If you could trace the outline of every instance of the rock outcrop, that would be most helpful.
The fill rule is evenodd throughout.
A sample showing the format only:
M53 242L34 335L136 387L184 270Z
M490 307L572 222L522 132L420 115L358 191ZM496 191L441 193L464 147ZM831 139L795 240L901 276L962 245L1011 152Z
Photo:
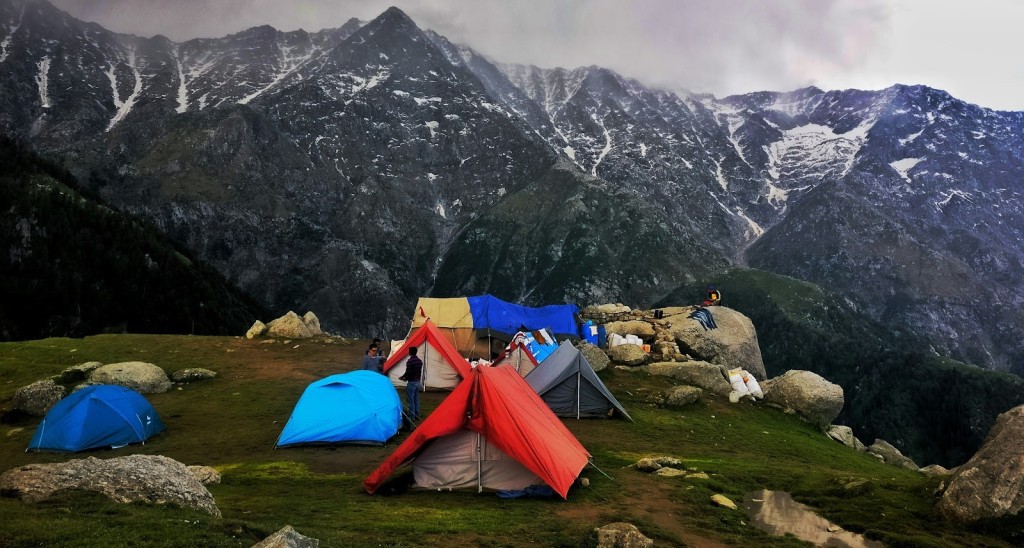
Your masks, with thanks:
M256 320L246 333L245 335L246 339L252 339L256 337L261 336L265 334L267 330L267 326L261 320Z
M883 462L890 465L912 470L919 470L918 465L911 459L905 456L896 448L884 440L876 439L872 445L867 448L868 452L881 457Z
M632 344L623 344L608 349L608 355L611 360L617 364L629 366L640 366L648 360L648 355L640 346Z
M810 371L790 370L781 376L768 380L761 384L764 394L764 402L791 409L812 424L824 429L838 416L844 404L844 396L842 387L828 381L819 375Z
M85 380L96 369L104 365L100 362L96 361L91 361L66 368L60 375L60 382L66 384L79 382Z
M744 315L727 307L717 306L709 308L718 327L706 331L697 320L688 317L689 312L682 313L664 318L671 324L670 331L677 341L681 350L699 360L726 366L728 368L742 368L752 373L760 380L766 379L766 372L757 339L756 331L750 319Z
M649 548L655 545L653 540L642 534L636 526L626 522L618 522L594 529L597 536L597 548Z
M594 345L584 342L580 342L579 349L590 365L595 372L601 371L607 368L611 361L606 353L598 347Z
M858 451L863 452L867 450L867 448L854 434L852 428L840 425L833 425L828 429L827 434L832 439Z
M67 490L82 490L99 492L113 500L123 503L140 501L158 504L169 503L200 510L219 517L220 513L212 496L199 480L181 463L168 457L148 455L132 455L108 459L89 458L72 460L64 463L26 465L8 471L0 475L0 493L30 502L37 502L46 500L55 494Z
M312 336L323 335L318 317L311 311L307 311L302 318L303 322L309 330Z
M1018 406L998 416L981 447L971 459L956 470L938 505L938 509L943 515L963 521L975 521L979 519L1009 515L1018 515L1024 507L1024 410L1024 406Z
M187 369L179 370L172 373L171 380L175 382L190 382L208 379L216 377L217 373L211 370L202 368L189 368Z
M144 394L151 393L162 393L170 390L172 383L163 369L151 363L134 361L108 364L95 369L90 376L88 384L111 384L123 386Z
M65 388L57 384L51 379L45 379L20 388L15 393L11 402L11 409L35 416L43 416L66 395Z
M714 394L722 396L728 396L732 389L725 376L725 370L723 366L697 361L680 363L672 362L659 362L643 366L643 370L653 375L667 376L689 385L698 387Z
M302 535L289 525L285 527L253 546L252 548L319 548L320 540Z
M289 312L267 324L266 336L271 337L294 339L304 339L313 337L320 334L319 320L310 311L304 316L310 319L311 324L307 324L304 318L299 316L294 311Z

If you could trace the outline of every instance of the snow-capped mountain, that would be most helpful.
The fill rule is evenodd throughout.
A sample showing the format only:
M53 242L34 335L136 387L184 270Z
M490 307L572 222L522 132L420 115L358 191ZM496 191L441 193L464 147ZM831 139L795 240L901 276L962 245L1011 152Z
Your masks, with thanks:
M269 307L314 309L329 329L368 335L400 335L417 295L486 292L530 304L554 301L651 303L681 284L731 264L755 266L809 280L841 293L881 318L927 332L942 352L998 368L1022 368L1024 219L1019 200L1024 171L1023 114L986 110L925 87L896 86L880 91L822 91L811 87L787 93L762 92L724 98L651 88L603 68L549 69L499 63L426 30L393 7L368 23L355 20L315 33L258 27L228 37L184 42L117 34L73 18L42 1L0 3L0 130L63 162L106 201L147 217Z

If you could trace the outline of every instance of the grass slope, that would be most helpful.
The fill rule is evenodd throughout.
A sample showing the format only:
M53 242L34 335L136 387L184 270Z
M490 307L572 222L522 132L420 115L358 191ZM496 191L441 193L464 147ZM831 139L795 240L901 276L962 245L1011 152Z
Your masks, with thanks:
M968 528L942 522L933 510L938 479L880 464L873 458L841 446L794 417L766 407L711 399L683 408L661 408L650 403L653 394L669 388L670 380L635 371L605 371L601 376L634 417L636 424L615 420L565 421L611 479L588 467L589 488L575 487L567 500L503 500L493 495L468 492L426 492L404 489L401 473L374 497L363 493L360 483L407 434L403 433L386 447L297 448L274 450L273 444L304 387L316 378L356 368L363 342L257 342L237 338L145 335L103 335L79 339L54 339L0 344L0 402L8 403L16 388L85 361L145 360L171 371L188 367L208 367L220 376L149 397L168 429L142 446L87 453L100 459L135 453L166 455L185 463L215 466L223 475L223 483L209 487L224 515L221 519L181 508L116 504L94 494L70 493L38 505L0 497L0 545L121 546L249 546L287 524L329 546L584 546L593 544L592 528L621 520L631 521L660 545L803 546L793 537L771 537L747 525L744 513L713 507L708 497L720 492L741 503L745 493L764 488L786 490L844 527L895 546L1008 546L1022 542L1022 522L1017 518ZM23 453L39 420L20 419L0 427L0 470L35 462L56 462L85 456ZM709 480L657 478L627 467L642 456L675 455L688 466L710 474ZM427 393L424 410L436 408L444 393Z
M950 467L964 463L979 448L997 415L1024 402L1024 379L1011 374L988 371L936 356L922 340L898 326L867 316L845 300L827 293L817 286L788 277L752 269L730 269L713 278L683 286L658 305L690 304L703 297L705 284L714 281L723 291L723 304L748 315L755 326L768 376L773 377L792 369L813 371L843 387L846 404L836 423L850 425L861 440L870 445L875 438L884 438L923 465L937 463Z

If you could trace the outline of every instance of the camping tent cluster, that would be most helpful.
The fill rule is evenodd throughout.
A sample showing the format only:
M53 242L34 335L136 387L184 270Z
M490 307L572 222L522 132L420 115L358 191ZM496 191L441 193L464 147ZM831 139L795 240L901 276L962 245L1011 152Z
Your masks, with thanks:
M591 456L562 423L558 416L579 418L620 416L632 420L571 341L556 345L550 333L576 335L576 306L521 307L486 295L459 299L420 299L408 337L383 365L383 374L364 370L332 375L309 384L302 393L276 443L276 447L315 444L383 444L396 435L402 423L402 404L394 388L401 385L411 347L423 361L423 387L452 391L433 412L363 483L367 491L373 494L398 467L412 461L414 483L422 488L522 490L543 484L564 498ZM29 450L75 451L140 443L165 429L152 405L142 395L121 386L100 385L79 390L58 403L43 419L31 441ZM478 352L481 334L489 339L484 347L490 358L492 340L510 340L496 361L471 365L467 358Z
M491 295L451 298L420 298L413 315L409 338L413 335L429 320L443 332L459 353L469 358L492 359L494 342L500 342L499 351L516 332L546 329L556 335L578 336L577 314L579 309L574 305L552 305L534 308L509 303Z
M464 380L423 422L363 483L367 491L373 493L401 465L412 461L416 486L434 489L451 489L473 487L479 489L519 489L543 483L563 497L589 460L590 455L538 396L513 369L505 367L473 367Z

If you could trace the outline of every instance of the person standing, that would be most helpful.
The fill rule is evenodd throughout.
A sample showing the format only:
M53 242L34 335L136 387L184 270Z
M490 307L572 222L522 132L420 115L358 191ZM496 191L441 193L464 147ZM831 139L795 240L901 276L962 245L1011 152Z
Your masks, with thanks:
M361 361L361 369L365 370L369 370L380 373L383 359L378 355L379 349L377 345L371 344L366 351L364 356Z
M412 346L409 350L409 356L406 362L406 368L405 372L399 379L407 382L406 393L410 416L413 421L419 421L420 415L420 403L419 398L422 385L422 375L423 361L417 356L418 348Z

